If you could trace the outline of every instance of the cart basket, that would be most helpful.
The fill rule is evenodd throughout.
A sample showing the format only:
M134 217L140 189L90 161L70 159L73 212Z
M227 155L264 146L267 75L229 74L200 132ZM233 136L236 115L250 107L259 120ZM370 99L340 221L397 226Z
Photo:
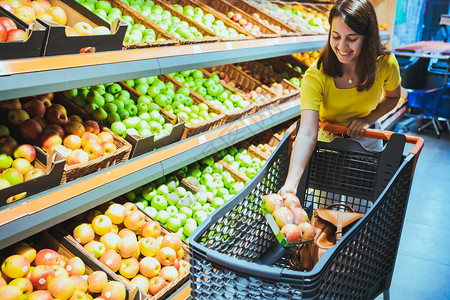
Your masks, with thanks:
M294 271L289 268L288 258L293 248L284 248L279 245L260 208L261 199L264 194L278 192L284 183L289 167L291 145L295 129L293 124L266 164L241 192L208 217L190 237L191 258L191 295L194 299L373 299L383 292L387 294L391 281L416 161L423 146L423 139L382 131L366 130L365 136L388 141L382 151L368 151L353 139L340 138L328 143L318 142L299 186L298 195L302 206L310 216L315 208L323 208L332 203L339 202L352 206L356 212L365 214L344 236L334 247L327 251L311 271ZM339 134L346 133L347 127L321 124L321 128ZM409 153L403 155L405 142L416 144Z

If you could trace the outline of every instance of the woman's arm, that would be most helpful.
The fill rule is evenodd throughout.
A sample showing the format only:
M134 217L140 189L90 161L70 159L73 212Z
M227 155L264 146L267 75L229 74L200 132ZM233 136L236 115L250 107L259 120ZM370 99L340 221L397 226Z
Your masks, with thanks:
M314 149L317 141L319 118L319 112L314 110L302 110L301 113L300 123L300 128L294 143L287 177L284 185L279 192L283 199L288 192L296 194L297 190L297 187Z
M397 88L391 91L384 91L383 99L381 101L373 111L368 115L362 118L355 119L351 121L348 125L348 135L354 138L357 138L364 134L366 128L371 125L375 123L378 119L388 113L395 108L400 98L401 91L401 87L399 85Z

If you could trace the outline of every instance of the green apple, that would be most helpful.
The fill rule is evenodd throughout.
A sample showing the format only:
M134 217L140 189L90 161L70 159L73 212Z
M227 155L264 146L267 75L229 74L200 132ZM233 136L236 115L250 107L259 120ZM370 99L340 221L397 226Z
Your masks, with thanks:
M149 216L154 219L155 219L158 212L154 207L148 206L144 208L144 212Z
M151 201L151 206L155 208L159 211L165 210L167 208L168 204L168 203L165 197L161 195L155 195Z
M184 226L186 223L187 217L184 213L180 212L179 212L176 217L179 221L180 219L181 225L182 226Z
M170 217L175 217L178 213L178 208L176 206L172 205L171 205L167 207L166 210L169 214Z
M192 217L193 213L191 209L189 207L185 206L184 206L179 208L179 212L184 214L188 219Z
M116 112L110 112L112 113L108 113L108 116L107 121L110 125L110 126L115 122L121 122L121 120L120 115Z
M199 210L195 212L194 213L193 217L195 221L199 224L201 224L208 216L205 211L201 210Z
M108 113L102 108L104 107L98 107L92 112L92 116L93 116L95 120L100 121L100 122L107 119L108 115Z
M236 194L244 188L245 184L242 182L237 182L233 184L229 190L230 192L230 194Z
M78 89L69 89L71 90L67 90L62 92L65 97L71 100L73 100L78 94Z
M200 191L196 193L195 196L198 202L202 205L206 204L208 200L206 192L202 191Z
M169 194L169 189L166 184L161 184L163 185L158 186L157 191L157 195L161 195L166 196Z
M162 224L165 225L168 221L170 217L168 212L164 210L160 210L155 217L156 220Z
M190 206L190 207L194 213L202 209L202 204L198 203L200 202L195 202L194 204Z
M173 232L177 232L182 226L182 224L180 220L176 217L170 217L167 221L167 223L165 224L167 228Z
M181 199L180 196L179 196L174 192L172 192L168 194L166 198L168 202L169 205L177 205L180 199Z
M186 223L183 228L183 234L187 236L188 237L194 232L197 227L197 221L196 221L193 219L188 219L187 218ZM188 222L188 220L193 220L193 222Z

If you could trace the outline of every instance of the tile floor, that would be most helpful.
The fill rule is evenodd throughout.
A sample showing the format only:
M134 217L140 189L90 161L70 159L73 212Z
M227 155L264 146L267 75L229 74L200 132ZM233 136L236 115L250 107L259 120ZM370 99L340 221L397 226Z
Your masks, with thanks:
M448 129L443 130L441 138L437 139L432 128L426 128L421 134L417 133L414 129L406 134L418 135L424 138L425 145L418 162L415 173L408 206L390 291L390 300L431 300L450 299L450 161L450 134ZM383 299L380 295L376 300Z

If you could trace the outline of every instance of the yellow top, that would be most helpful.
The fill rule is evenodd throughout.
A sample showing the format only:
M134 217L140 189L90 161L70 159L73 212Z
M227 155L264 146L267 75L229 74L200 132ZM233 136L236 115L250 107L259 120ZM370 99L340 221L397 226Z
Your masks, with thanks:
M326 121L335 124L345 125L353 119L367 116L371 111L375 109L381 100L382 90L391 91L398 87L401 81L399 67L398 63L394 55L391 54L381 59L377 63L378 73L374 83L370 90L367 91L357 92L356 87L347 89L340 89L336 87L333 78L325 74L317 68L317 61L314 62L305 73L302 81L301 90L301 109L309 109L319 111L319 117L321 121Z

